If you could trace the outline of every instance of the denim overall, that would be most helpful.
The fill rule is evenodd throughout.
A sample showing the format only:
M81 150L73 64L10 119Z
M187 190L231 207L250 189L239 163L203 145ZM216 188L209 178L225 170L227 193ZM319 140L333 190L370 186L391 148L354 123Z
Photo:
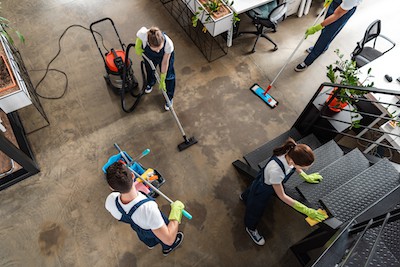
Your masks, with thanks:
M307 66L311 65L314 61L316 59L324 52L328 49L330 44L337 35L341 30L356 10L356 7L351 8L353 9L347 11L343 16L334 22L330 24L323 29L322 29L321 33L310 54L305 58L304 62ZM326 18L333 14L336 8L339 7L343 0L333 0L328 9L325 18Z
M135 204L128 213L126 213L120 204L118 200L118 198L117 197L115 202L118 209L121 212L122 216L120 220L121 221L130 224L132 228L137 234L140 240L145 243L148 247L153 247L159 243L162 245L162 250L166 250L170 248L170 246L164 244L161 240L156 237L154 233L150 230L146 230L141 228L136 224L133 221L131 217L134 212L138 209L138 207L145 203L149 201L153 201L155 200L151 198L147 198ZM160 211L165 223L168 224L169 222L165 215Z
M175 82L174 59L174 50L170 56L168 68L166 76L166 86L167 94L170 100L172 100L174 95L175 86ZM166 36L163 32L164 38L164 44L162 49L158 53L152 50L148 44L145 46L144 51L145 55L152 61L155 67L159 65L161 70L161 65L163 57L165 53ZM153 71L150 66L145 59L145 63L147 75L147 85L151 87L156 83L156 79L154 75Z
M253 231L256 229L257 225L261 219L269 198L274 194L274 190L272 185L268 185L264 183L265 178L264 171L269 162L273 160L279 165L285 175L282 183L285 183L294 172L296 168L293 168L286 176L284 165L276 156L272 156L269 160L265 167L261 169L256 178L248 188L243 192L242 197L246 204L246 210L244 222L246 227Z

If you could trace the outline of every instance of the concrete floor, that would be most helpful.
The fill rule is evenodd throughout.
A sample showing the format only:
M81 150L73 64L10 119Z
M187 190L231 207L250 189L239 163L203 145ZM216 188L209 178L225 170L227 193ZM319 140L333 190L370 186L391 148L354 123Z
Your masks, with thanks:
M280 106L272 111L247 89L255 82L267 86L301 39L305 30L315 19L315 6L308 15L301 18L292 16L279 25L278 32L270 35L279 45L279 51L271 52L272 45L261 39L256 54L248 54L254 38L245 36L235 39L227 55L210 64L158 0L86 0L56 0L20 1L2 0L2 12L26 37L26 45L19 45L28 70L43 69L58 50L57 41L62 32L71 24L80 24L88 28L90 23L104 17L112 17L124 43L134 42L136 31L142 26L159 25L175 42L176 56L177 88L174 102L176 111L189 136L195 135L199 143L182 152L178 152L176 145L183 141L171 115L163 110L163 98L157 90L145 96L134 113L126 114L121 111L118 98L106 86L103 77L105 70L90 32L76 28L70 29L61 42L62 52L52 66L68 73L69 89L61 100L41 100L52 125L27 136L42 172L0 192L1 241L0 266L286 266L298 265L289 247L312 230L300 215L277 199L270 202L259 229L266 239L266 246L258 247L250 239L244 229L243 220L245 208L237 196L248 184L236 171L230 163L290 128L321 82L325 82L325 66L335 61L334 48L339 48L347 55L351 52L369 24L379 17L383 22L383 33L399 42L397 8L388 7L393 1L364 0L359 9L325 54L303 73L295 73L293 69L305 56L304 50L315 42L317 35L307 39L288 67L276 82L271 94L280 101ZM161 189L172 198L182 200L193 217L191 221L184 219L180 227L185 233L184 245L165 258L159 248L150 251L137 238L128 225L117 222L104 208L104 202L109 190L103 178L101 168L110 156L116 153L112 143L117 143L132 156L150 147L151 153L140 161L144 166L156 168L164 175L166 182ZM42 95L53 96L61 95L65 81L60 75L51 72L38 90ZM30 106L20 112L24 124L29 131L44 124L35 110ZM106 44L115 41L113 31L107 29L104 35ZM157 202L164 212L170 211L167 202L158 197ZM43 73L31 71L32 83L37 84ZM134 55L133 60L137 76L139 73L139 59ZM242 28L252 27L243 15Z

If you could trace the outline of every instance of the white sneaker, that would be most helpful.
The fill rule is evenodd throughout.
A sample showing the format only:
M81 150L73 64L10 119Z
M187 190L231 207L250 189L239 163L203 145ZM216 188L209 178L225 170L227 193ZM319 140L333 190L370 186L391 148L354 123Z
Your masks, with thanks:
M308 53L312 53L311 52L313 48L313 46L306 49L307 54Z
M147 85L145 89L145 93L148 94L152 92L153 88L154 87L152 87L148 85Z
M164 107L166 111L169 111L170 110L170 106L169 108L168 103L166 103ZM173 100L170 100L171 104L172 107L173 105Z
M257 229L253 231L249 229L246 226L246 230L248 234L249 234L252 239L256 244L261 246L265 244L265 239L258 233Z

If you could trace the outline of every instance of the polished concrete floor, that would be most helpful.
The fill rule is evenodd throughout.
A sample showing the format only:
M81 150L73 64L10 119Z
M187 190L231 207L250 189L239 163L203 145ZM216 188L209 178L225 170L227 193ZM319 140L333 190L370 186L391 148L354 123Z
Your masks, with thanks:
M347 55L351 52L369 24L379 17L383 22L383 33L399 42L397 7L389 0L364 0L358 11L332 44L330 49L303 73L295 73L293 69L305 56L304 50L316 40L317 34L307 39L277 81L271 93L281 104L272 111L247 89L254 83L267 86L301 39L305 30L315 20L316 6L312 7L310 14L301 18L292 16L279 25L278 32L270 35L279 45L279 51L271 52L272 45L261 39L254 54L248 54L254 38L243 36L235 40L227 55L210 64L158 0L89 0L85 1L73 0L2 0L2 12L26 37L26 44L19 47L34 84L38 82L43 72L33 70L44 69L58 50L58 38L70 24L79 24L89 28L90 23L104 17L112 17L125 44L135 41L135 32L142 26L159 25L175 42L177 84L174 106L188 136L195 136L199 143L180 153L176 147L183 139L171 115L163 110L163 98L157 90L145 96L134 113L126 114L121 111L119 100L107 87L103 79L104 67L90 32L80 28L71 28L61 42L62 52L50 67L61 69L68 74L69 86L65 96L58 100L42 99L42 104L51 122L50 126L27 135L42 172L0 192L0 266L299 266L289 247L312 230L300 215L277 199L271 200L259 229L266 239L266 246L259 247L251 241L244 229L243 218L245 208L237 196L249 183L235 171L231 163L245 154L290 128L321 82L327 81L325 66L335 61L334 49L338 48ZM172 198L182 200L193 217L191 221L184 219L179 228L186 234L182 246L166 258L158 248L150 250L139 241L128 225L117 222L104 208L104 200L110 192L104 180L101 168L110 156L116 153L114 142L133 156L150 147L151 153L140 161L144 166L157 168L167 180L161 189ZM51 72L38 89L39 94L55 97L63 93L64 81L61 75ZM33 107L28 107L20 112L25 127L30 131L45 124ZM104 28L105 43L115 45L113 30ZM159 197L157 201L163 211L169 212L168 203ZM251 29L250 21L243 15L241 27ZM139 59L136 55L132 57L135 70L139 75Z

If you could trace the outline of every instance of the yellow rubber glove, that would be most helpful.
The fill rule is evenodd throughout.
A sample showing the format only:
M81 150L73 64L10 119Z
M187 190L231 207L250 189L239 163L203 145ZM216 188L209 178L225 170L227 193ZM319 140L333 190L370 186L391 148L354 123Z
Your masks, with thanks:
M164 91L166 91L166 82L165 84L166 77L166 73L161 73L160 77L160 81L159 88Z
M334 1L332 0L325 0L324 4L324 8L325 6L326 8Z
M144 51L143 46L142 48L142 44L143 44L141 39L140 38L136 38L135 47L135 51L138 56L142 56L142 55Z
M171 203L171 209L168 220L174 220L178 221L179 225L181 222L182 216L182 212L184 208L184 204L181 201L177 200L175 202Z
M323 177L318 173L313 173L308 175L303 171L298 175L301 177L307 182L310 183L314 183L314 184L318 183L323 180Z
M313 26L307 29L305 33L306 34L306 38L310 35L311 35L323 29L324 27L320 24Z
M320 222L328 218L328 216L320 213L316 210L308 207L297 201L295 201L293 205L293 208L300 212L317 221Z

